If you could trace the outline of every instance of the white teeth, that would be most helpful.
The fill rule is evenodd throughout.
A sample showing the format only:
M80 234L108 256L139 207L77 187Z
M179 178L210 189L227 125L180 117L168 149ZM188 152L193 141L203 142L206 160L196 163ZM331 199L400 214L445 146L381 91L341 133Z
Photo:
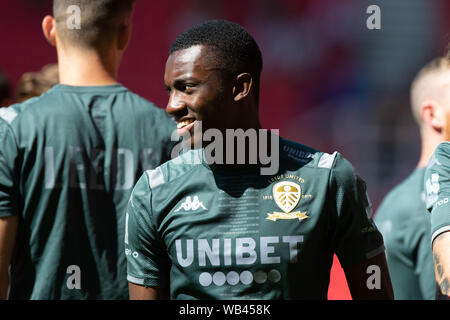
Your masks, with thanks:
M177 125L177 129L180 129L187 125L191 124L194 121L192 120L186 120L184 121L178 122Z

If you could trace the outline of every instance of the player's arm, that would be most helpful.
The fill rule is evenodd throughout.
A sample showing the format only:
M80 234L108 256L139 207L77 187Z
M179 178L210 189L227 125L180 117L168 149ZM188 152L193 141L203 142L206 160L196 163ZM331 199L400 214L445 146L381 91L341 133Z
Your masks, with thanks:
M450 209L450 142L446 142L439 144L429 162L425 175L426 201L427 208L431 215L432 250L433 252L435 277L436 283L436 298L441 299L448 299L450 295L449 285L450 281L450 219L449 213Z
M335 252L344 270L353 299L393 299L394 295L384 250L383 238L372 219L372 206L366 190L365 182L355 173L352 165L338 154L334 163L330 177L330 196L336 204L336 222L333 241L335 248Z
M437 236L433 242L433 254L435 266L436 292L436 299L442 300L446 300L450 299L450 232L444 232Z
M130 300L166 300L170 299L168 291L165 287L147 287L139 285L134 284L130 282L129 283L129 290Z
M428 213L424 212L423 219L416 222L416 230L410 230L415 233L415 237L408 238L417 241L417 244L412 248L415 248L414 252L415 274L417 275L420 291L424 300L435 300L435 283L434 279L435 277L432 247L431 240L431 231L430 218Z
M6 299L9 282L9 276L8 272L15 243L18 221L18 193L17 181L15 173L14 166L18 154L16 141L14 135L10 126L0 117L0 139L1 143L0 152L0 299Z
M132 193L127 207L125 229L125 252L127 260L127 278L129 285L130 299L135 300L168 299L169 295L168 277L170 265L164 243L163 244L153 220L152 197L147 173L144 173L135 186Z
M9 275L8 271L15 242L18 220L17 216L13 216L9 217L0 218L0 300L3 300L7 298L7 292L9 284Z
M383 252L353 267L348 268L344 268L344 270L349 288L353 299L356 300L370 300L374 299L389 300L395 299L394 298L393 290L384 252Z

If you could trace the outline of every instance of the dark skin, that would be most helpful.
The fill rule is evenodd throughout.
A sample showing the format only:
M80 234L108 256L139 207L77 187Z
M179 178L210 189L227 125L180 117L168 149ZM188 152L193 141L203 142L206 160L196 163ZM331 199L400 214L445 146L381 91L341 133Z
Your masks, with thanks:
M223 80L219 65L216 60L211 58L211 52L205 46L194 46L187 49L174 52L167 60L164 81L169 94L169 100L166 110L179 123L186 124L201 120L204 128L217 128L223 132L226 128L260 129L257 102L254 91L254 84L252 74L244 72L227 81ZM344 269L353 299L393 299L393 292L384 252L356 266ZM129 283L130 299L138 300L169 299L168 288L158 287L146 287ZM367 268L372 265L380 266L380 289L369 289L365 283L371 275L367 273ZM202 138L193 132L193 125L189 129L192 138L191 145Z
M169 93L169 99L166 110L178 123L185 121L201 121L203 132L210 128L216 128L223 132L227 129L235 129L240 128L244 130L251 128L260 129L256 103L253 98L253 79L249 73L242 73L229 81L223 80L222 67L219 62L212 58L213 53L204 46L198 45L187 49L174 52L167 60L164 80L166 88ZM202 139L200 135L195 136L193 127L189 130L192 138L191 144Z

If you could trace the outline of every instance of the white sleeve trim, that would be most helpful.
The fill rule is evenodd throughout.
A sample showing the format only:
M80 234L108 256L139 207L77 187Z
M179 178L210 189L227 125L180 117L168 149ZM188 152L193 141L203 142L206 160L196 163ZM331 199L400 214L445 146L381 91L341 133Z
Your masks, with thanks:
M449 231L450 231L450 224L449 226L445 226L440 228L433 233L431 239L431 243L433 243L434 239L439 235L444 232Z
M144 279L137 278L128 274L127 276L127 280L132 283L138 284L139 285L143 285L144 283Z

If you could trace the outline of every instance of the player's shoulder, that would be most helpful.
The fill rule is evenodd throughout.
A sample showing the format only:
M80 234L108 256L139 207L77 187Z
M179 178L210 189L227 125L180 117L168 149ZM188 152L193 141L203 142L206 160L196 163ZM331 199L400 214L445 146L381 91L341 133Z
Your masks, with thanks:
M160 110L153 102L145 98L139 94L130 90L130 89L124 87L125 90L122 92L127 95L136 102L138 106L153 108Z
M43 99L45 101L48 97L48 93L45 93L40 96L33 97L21 103L17 103L5 108L0 108L0 118L9 124L11 124L21 116L25 115L28 110L33 110L33 107L38 104L42 104Z
M158 114L162 115L166 113L164 109L160 108L153 102L137 93L132 91L125 87L123 88L127 89L122 92L127 95L133 100L133 105L146 111L151 111L157 114Z
M280 157L287 160L289 164L297 164L300 171L304 167L306 168L315 169L323 171L327 174L331 174L334 179L344 181L348 180L353 182L356 178L354 166L340 152L336 151L331 152L331 153L323 151L295 142L284 139L281 139L280 144L280 151L281 153Z
M440 193L446 189L449 184L450 180L450 142L441 142L436 148L428 163L425 175L424 180L426 191L426 205L428 210L430 211L439 199ZM441 186L445 186L444 188Z
M205 165L203 157L203 149L196 149L194 150L190 150L183 153L177 157L166 162L157 167L157 168L145 171L144 175L146 176L148 184L152 190L178 179L190 173L194 170L202 170L209 171Z
M145 119L152 118L153 121L158 124L158 128L163 124L176 128L176 123L167 113L164 109L159 107L153 102L135 92L131 91L128 88L126 94L130 97L136 118L141 119Z
M376 220L388 219L393 220L395 219L401 222L411 221L416 216L421 220L425 214L425 202L423 188L423 180L425 168L421 168L415 170L407 177L387 193L380 205L375 216Z
M441 142L436 148L428 163L427 169L427 173L430 170L436 170L438 171L447 169L447 171L450 167L450 142Z
M300 165L313 168L319 168L332 169L336 161L340 161L341 155L336 151L332 153L328 153L300 143L286 139L280 137L280 157L285 161L292 163L297 163Z
M434 153L437 155L446 155L447 157L449 156L450 148L450 142L448 141L443 141L445 142L441 142L436 148Z
M0 117L11 125L19 119L22 118L26 118L33 122L40 118L44 118L54 116L54 109L60 109L64 102L60 100L59 89L60 85L56 85L47 91L38 96L30 98L22 102L13 104L6 108L1 108L0 113Z
M0 141L5 141L5 140L10 132L11 132L11 128L8 122L4 119L3 119L1 115L3 110L1 109L7 109L5 108L0 108Z
M425 168L420 168L415 170L407 177L398 184L388 192L383 201L384 202L391 204L395 202L403 206L407 206L412 203L408 199L410 200L412 195L416 196L415 197L423 191L423 180Z
M12 106L1 108L0 109L0 120L5 123L10 124L15 120L19 113L16 105L12 105Z

